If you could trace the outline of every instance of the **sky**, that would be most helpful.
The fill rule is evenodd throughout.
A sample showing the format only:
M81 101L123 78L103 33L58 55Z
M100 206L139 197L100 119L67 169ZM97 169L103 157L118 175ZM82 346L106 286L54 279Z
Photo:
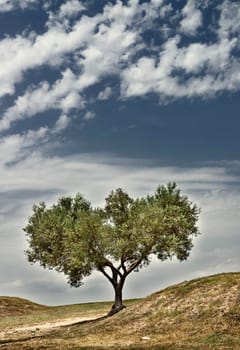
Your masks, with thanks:
M33 205L43 201L50 206L62 196L81 193L95 206L101 206L111 190L122 187L134 198L153 193L158 185L176 181L182 192L201 208L199 223L200 236L194 238L194 247L187 261L180 263L176 260L161 262L152 257L152 264L129 277L124 290L124 298L143 297L172 284L191 279L222 272L239 271L240 259L239 249L240 241L240 140L239 136L240 124L239 112L240 100L240 2L231 0L128 0L83 0L0 0L0 295L18 296L49 305L89 302L97 300L111 300L113 296L112 286L97 271L84 280L84 285L79 288L71 288L63 275L28 263L24 251L28 247L23 230L31 214Z

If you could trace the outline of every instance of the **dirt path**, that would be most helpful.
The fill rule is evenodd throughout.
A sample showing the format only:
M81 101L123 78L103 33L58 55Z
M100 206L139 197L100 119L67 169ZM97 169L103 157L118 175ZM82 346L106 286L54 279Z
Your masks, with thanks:
M13 336L20 336L24 334L29 333L33 335L47 332L59 327L64 326L72 325L76 323L93 320L103 316L102 314L98 314L100 315L81 317L75 317L57 320L52 322L37 323L32 325L20 326L22 327L16 327L0 331L0 340L4 340L12 337Z

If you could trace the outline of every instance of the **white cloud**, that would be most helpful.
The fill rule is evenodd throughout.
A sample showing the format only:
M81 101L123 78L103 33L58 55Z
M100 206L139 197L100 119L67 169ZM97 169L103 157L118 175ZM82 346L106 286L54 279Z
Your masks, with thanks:
M57 121L55 127L56 132L62 131L63 130L68 126L70 122L70 118L66 115L61 115Z
M80 109L81 108L84 106L84 101L76 91L70 91L69 94L65 95L67 96L63 98L60 103L60 108L65 112L67 112L74 108Z
M22 96L17 98L14 105L5 112L0 122L0 130L8 129L12 122L32 116L37 113L42 112L50 108L62 108L63 113L67 113L71 108L82 108L84 103L77 94L98 81L103 75L116 74L120 71L120 66L126 62L131 52L131 47L134 43L136 38L136 33L131 31L127 31L126 27L128 23L134 15L138 8L136 2L131 3L131 6L125 7L119 2L114 6L106 6L103 14L91 18L84 16L77 22L69 33L64 31L60 26L52 27L44 34L31 38L24 38L18 37L14 39L7 38L0 42L0 56L2 52L2 63L0 69L0 78L2 82L0 90L0 95L7 93L12 94L14 91L14 86L16 82L21 80L25 70L44 64L57 65L61 64L65 54L74 53L76 62L81 72L78 76L74 75L69 69L62 73L64 78L59 80L51 87L47 81L41 83L40 87L36 89L28 89L26 93ZM95 25L107 19L112 22L108 25L104 24L100 24L98 32L94 33ZM124 9L127 18L120 16L121 9Z
M170 14L172 11L173 10L172 5L170 2L169 4L162 6L160 10L160 16L163 17L164 17Z
M10 190L39 190L50 191L55 188L59 188L61 192L65 193L69 192L73 193L78 190L80 175L82 176L80 192L83 188L85 193L97 202L104 199L104 193L110 191L112 187L118 186L130 189L137 195L139 188L149 191L160 183L165 183L169 181L175 181L181 185L185 191L200 190L207 189L211 191L216 191L222 188L222 182L237 183L239 180L237 176L230 175L224 167L210 167L188 168L164 167L150 167L142 161L140 167L138 163L134 164L133 160L122 160L115 158L109 157L89 155L62 157L47 157L43 154L37 151L37 141L48 135L46 129L41 129L35 132L31 131L23 135L14 135L5 137L1 143L0 189L3 191ZM35 144L31 155L19 162L19 154L23 154L25 149ZM10 161L14 163L17 161L16 165L9 167L7 165ZM58 182L56 182L56 174L58 174ZM119 161L122 165L117 165Z
M151 0L151 4L154 6L158 7L163 5L164 0Z
M183 17L182 21L180 23L181 30L184 34L191 35L195 35L197 31L197 30L202 24L202 15L201 11L197 8L196 4L196 0L188 0L187 4L185 6L182 11Z
M23 72L21 68L24 65L22 57L24 54L23 50L29 51L30 45L30 41L24 37L18 36L16 38L12 39L8 37L0 41L0 54L1 58L0 75L1 84L0 89L0 97L6 94L14 94L14 86L15 82L20 81L22 77Z
M226 39L212 45L208 45L199 43L193 43L186 47L179 49L177 59L176 57L175 67L183 69L188 73L197 73L207 66L209 71L212 72L216 71L217 73L221 71L224 72L230 60L231 55L231 51L236 47L237 41L236 39L230 40Z
M81 2L82 1L74 0L70 0L68 1L67 1L63 4L60 7L59 12L59 16L60 18L71 17L77 16L79 12L82 12L85 8Z
M0 77L1 82L0 96L14 93L14 85L21 80L25 71L46 64L55 66L61 64L64 60L65 55L72 53L73 55L78 50L85 49L79 54L85 58L81 59L79 64L84 66L85 75L93 70L90 75L96 74L97 78L102 74L111 73L115 71L124 54L136 40L136 33L126 30L126 26L130 24L134 16L139 9L136 1L132 1L130 6L124 6L119 2L114 6L106 5L103 13L92 17L83 16L74 24L70 31L66 31L65 28L58 25L57 24L41 35L32 35L28 37L17 36L16 38L6 38L0 41L0 54L1 58ZM102 24L106 20L110 21L109 26ZM99 30L96 34L94 30L99 24ZM101 59L101 64L98 63Z
M238 90L240 86L240 75L239 71L240 61L236 51L239 46L239 31L240 6L236 3L225 0L220 8L221 12L219 22L214 26L219 38L210 43L205 42L196 37L191 43L187 44L182 41L181 33L176 28L175 35L172 28L172 36L168 33L161 45L152 44L147 46L141 35L146 29L156 29L155 19L161 22L161 18L172 12L171 4L165 5L163 1L157 0L141 4L135 0L124 5L122 1L118 1L114 4L107 3L104 7L103 12L90 17L82 15L68 28L56 22L44 33L39 35L32 33L28 36L6 37L0 41L0 55L1 59L0 74L0 96L15 93L15 84L22 80L26 71L45 65L53 67L62 71L62 78L51 84L47 80L42 82L36 87L31 87L21 96L17 97L13 105L6 110L0 121L0 130L7 130L17 121L52 108L60 110L62 114L68 114L73 108L81 109L88 104L81 96L85 89L97 83L106 76L113 75L120 78L122 97L142 96L151 92L159 94L161 100L198 96L207 97L226 90ZM174 18L183 30L194 36L202 22L202 15L195 0L189 0L182 10L183 19ZM82 2L74 0L62 4L59 11L67 15L68 9L82 8ZM99 93L98 98L103 100L109 98L111 93L109 86L103 91ZM70 61L72 62L71 69L62 68ZM163 27L159 27L159 33L163 31L168 24L164 22ZM170 15L169 24L175 15Z
M87 111L89 112L86 112L83 118L85 120L90 120L95 118L96 116L97 115L93 112L91 111Z
M84 58L83 62L79 63L83 65L84 75L93 75L97 80L101 77L105 75L116 74L119 72L121 64L125 64L129 56L125 56L127 52L131 53L131 46L135 43L136 37L136 33L130 31L126 31L126 27L121 24L117 23L111 23L113 24L109 27L103 24L99 27L99 32L94 35L88 47L81 52Z
M155 7L160 5L155 4L154 11L151 10L151 5L147 4L138 5L138 1L134 0L125 7L120 0L113 4L109 4L105 5L103 12L91 17L83 16L74 23L72 27L66 29L61 23L55 23L44 33L39 35L32 33L27 37L19 36L12 38L8 37L0 41L0 54L1 58L0 77L1 83L0 96L14 93L15 84L20 81L26 71L46 64L55 67L64 62L66 55L71 54L77 58L79 52L78 64L83 67L84 73L93 76L97 79L103 74L110 74L118 72L121 67L121 64L126 63L131 54L130 49L139 40L138 35L145 28L141 25L158 17L157 9ZM70 5L79 3L79 9L82 3L74 1L68 2L62 5L61 9L66 12ZM148 14L147 19L141 17L144 9Z
M41 35L37 35L26 38L19 36L15 38L6 38L0 41L0 54L1 58L0 77L1 83L0 96L7 94L13 94L15 85L17 82L21 81L24 72L30 69L46 64L56 66L62 63L65 55L81 48L91 36L96 24L96 18L91 19L87 17L83 17L73 28L71 32L67 33L60 27L51 28L45 33Z
M169 39L164 43L160 52L159 57L142 57L134 64L122 71L121 89L123 97L136 96L141 96L151 92L158 93L162 99L170 97L174 98L200 96L213 96L215 93L226 90L235 90L240 88L240 79L239 68L240 62L233 56L233 52L239 43L237 38L229 39L225 38L213 44L193 43L183 47L182 48L179 35Z
M29 150L33 147L45 140L48 132L48 127L42 127L36 131L31 130L21 135L20 134L16 134L4 137L0 141L0 168L5 166L7 164L13 162L17 162L25 157L29 154Z
M110 96L111 98L112 94L112 88L108 86L98 94L98 99L101 100L105 100L109 99Z
M20 134L14 134L2 137L0 140L0 175L2 170L9 165L21 162L24 159L26 159L32 155L41 145L42 150L46 149L42 146L51 147L50 142L52 146L55 142L52 140L52 136L62 132L70 123L70 118L65 115L61 115L56 122L52 129L46 126L40 128L36 130L29 130ZM0 192L1 190L1 181L0 183Z
M11 10L12 9L12 5L10 1L8 0L0 0L0 12L6 12Z
M66 113L73 108L81 109L84 105L84 101L78 93L79 87L77 78L70 69L68 69L62 73L62 78L56 81L51 88L47 81L43 82L37 89L28 89L24 95L17 98L14 105L5 111L0 122L0 130L4 130L9 129L12 123L23 119L27 117L30 118L36 114L51 109L59 109Z
M138 15L139 7L138 0L133 0L126 6L123 5L122 1L118 1L114 4L109 3L105 6L104 11L105 19L111 20L112 21L114 20L118 25L125 26L132 23L132 21L136 15L137 13Z
M238 2L228 1L230 0L224 0L220 7L221 9L221 14L219 22L219 28L218 32L220 39L222 38L226 38L232 35L233 34L238 34L239 36L240 28L240 7Z
M7 12L13 10L17 8L25 9L26 8L30 5L31 5L35 4L39 2L39 0L0 0L0 12Z
M49 29L57 27L61 28L67 31L71 28L71 19L77 19L82 12L86 9L82 2L78 0L66 0L65 2L61 4L61 5L57 11L56 10L52 11L51 8L51 2L47 7L44 3L45 8L47 11L48 15L48 19L46 23L45 22L45 26Z
M122 73L122 96L132 96L137 95L141 96L150 92L157 92L161 94L163 93L167 95L174 95L179 93L177 90L177 83L171 76L172 71L174 68L175 61L178 53L178 49L179 37L169 39L163 46L159 59L155 58L147 57L143 57L138 60L137 63L125 69Z

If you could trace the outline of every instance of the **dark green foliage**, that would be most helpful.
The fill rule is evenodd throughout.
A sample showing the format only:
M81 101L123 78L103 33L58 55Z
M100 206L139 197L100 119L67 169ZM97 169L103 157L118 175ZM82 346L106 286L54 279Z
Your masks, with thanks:
M83 278L89 275L95 269L103 273L106 278L112 283L116 294L115 298L119 300L119 305L122 305L121 294L122 288L126 278L131 272L149 264L151 255L154 254L162 261L175 256L181 261L187 259L192 248L192 238L199 233L196 225L199 213L199 209L181 194L175 183L170 183L166 186L159 186L154 194L145 198L132 199L122 188L112 192L106 199L106 204L104 208L93 208L88 201L78 194L73 198L69 197L61 198L58 203L49 208L43 203L34 206L32 215L29 220L28 224L24 229L28 238L29 248L26 252L29 261L33 263L38 262L45 268L54 269L64 273L72 286L80 286Z

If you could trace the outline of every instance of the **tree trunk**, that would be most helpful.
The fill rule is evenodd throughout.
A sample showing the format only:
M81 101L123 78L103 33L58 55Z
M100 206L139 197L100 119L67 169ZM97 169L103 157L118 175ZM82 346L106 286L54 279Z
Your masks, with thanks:
M108 316L111 316L125 308L125 307L122 302L122 295L123 283L119 282L121 283L117 283L114 287L115 295L115 300L114 304L113 304L111 309L108 314Z

